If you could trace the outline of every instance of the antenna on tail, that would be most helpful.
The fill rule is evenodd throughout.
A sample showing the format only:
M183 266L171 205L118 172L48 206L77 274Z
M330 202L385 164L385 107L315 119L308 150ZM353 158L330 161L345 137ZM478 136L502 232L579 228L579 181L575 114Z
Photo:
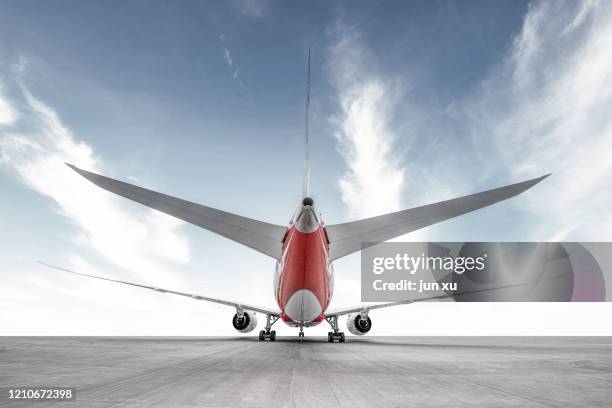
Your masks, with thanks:
M310 92L310 48L308 54L308 61L306 83L306 96L305 119L305 159L304 166L305 170L303 186L303 198L310 197L310 172L309 149L309 114Z

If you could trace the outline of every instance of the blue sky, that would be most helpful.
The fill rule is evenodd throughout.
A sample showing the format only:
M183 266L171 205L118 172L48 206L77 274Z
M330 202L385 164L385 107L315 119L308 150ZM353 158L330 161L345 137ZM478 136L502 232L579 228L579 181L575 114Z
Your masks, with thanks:
M612 39L612 7L604 2L501 1L497 2L259 2L242 0L225 2L3 2L0 6L0 192L0 245L3 255L0 260L0 324L8 334L231 334L231 309L63 276L34 264L39 259L81 270L258 304L272 305L272 261L238 245L97 190L63 166L63 161L197 202L284 225L296 207L301 191L306 54L312 48L312 192L328 224L446 199L554 172L551 178L519 198L403 237L414 240L611 240L612 224L609 151L612 146L612 56L606 44ZM556 326L561 315L580 330L595 333L611 329L583 320L584 314L610 313L608 305L541 305L510 324L503 316L515 316L517 309L500 305L430 305L380 313L377 334L399 334L396 322L401 318L420 334L560 334L573 325ZM337 262L336 307L359 303L359 256L352 256ZM482 317L463 321L466 308Z

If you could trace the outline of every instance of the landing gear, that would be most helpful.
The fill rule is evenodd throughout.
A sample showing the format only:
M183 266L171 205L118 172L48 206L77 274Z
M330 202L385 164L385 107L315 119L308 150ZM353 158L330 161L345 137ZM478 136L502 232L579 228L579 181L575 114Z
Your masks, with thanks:
M340 343L344 343L345 341L345 336L343 332L338 332L336 333L332 332L328 332L328 342L331 343L335 342L336 341Z
M304 338L303 326L300 325L299 339L300 343L302 343Z
M280 316L268 315L267 314L267 319L266 323L265 330L261 330L259 333L259 341L266 341L264 340L275 341L276 339L276 331L272 330L271 329L272 325L278 321L279 317Z
M259 333L259 341L266 341L264 340L275 341L276 339L276 331L270 330L272 331L268 331L262 330Z
M325 318L332 328L333 332L328 332L328 343L332 343L336 341L340 343L345 343L345 337L344 333L339 331L338 322L338 316L331 316Z

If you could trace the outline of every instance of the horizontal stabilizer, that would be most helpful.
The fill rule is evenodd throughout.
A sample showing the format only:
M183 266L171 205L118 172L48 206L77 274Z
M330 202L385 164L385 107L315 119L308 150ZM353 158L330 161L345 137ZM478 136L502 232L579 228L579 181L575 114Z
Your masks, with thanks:
M281 259L282 240L286 231L286 227L255 220L191 202L116 180L80 169L73 165L66 163L69 167L93 183L106 190L177 218L216 233L276 259Z
M362 243L371 243L382 242L448 219L453 218L513 197L525 191L550 175L546 175L541 177L499 188L423 206L374 217L341 224L327 226L326 230L330 241L330 259L334 260L362 249Z

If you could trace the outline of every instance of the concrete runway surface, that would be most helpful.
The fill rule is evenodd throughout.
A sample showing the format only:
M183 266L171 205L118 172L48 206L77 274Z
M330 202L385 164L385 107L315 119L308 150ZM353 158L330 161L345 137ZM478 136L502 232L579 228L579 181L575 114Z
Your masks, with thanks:
M251 337L229 338L28 338L0 337L0 387L35 385L75 386L77 390L77 402L52 403L44 402L32 403L0 401L0 406L79 407L369 407L612 407L612 338L460 337L347 338L346 344L329 344L323 339L306 339L301 345L295 338L280 338L276 343L260 342Z

